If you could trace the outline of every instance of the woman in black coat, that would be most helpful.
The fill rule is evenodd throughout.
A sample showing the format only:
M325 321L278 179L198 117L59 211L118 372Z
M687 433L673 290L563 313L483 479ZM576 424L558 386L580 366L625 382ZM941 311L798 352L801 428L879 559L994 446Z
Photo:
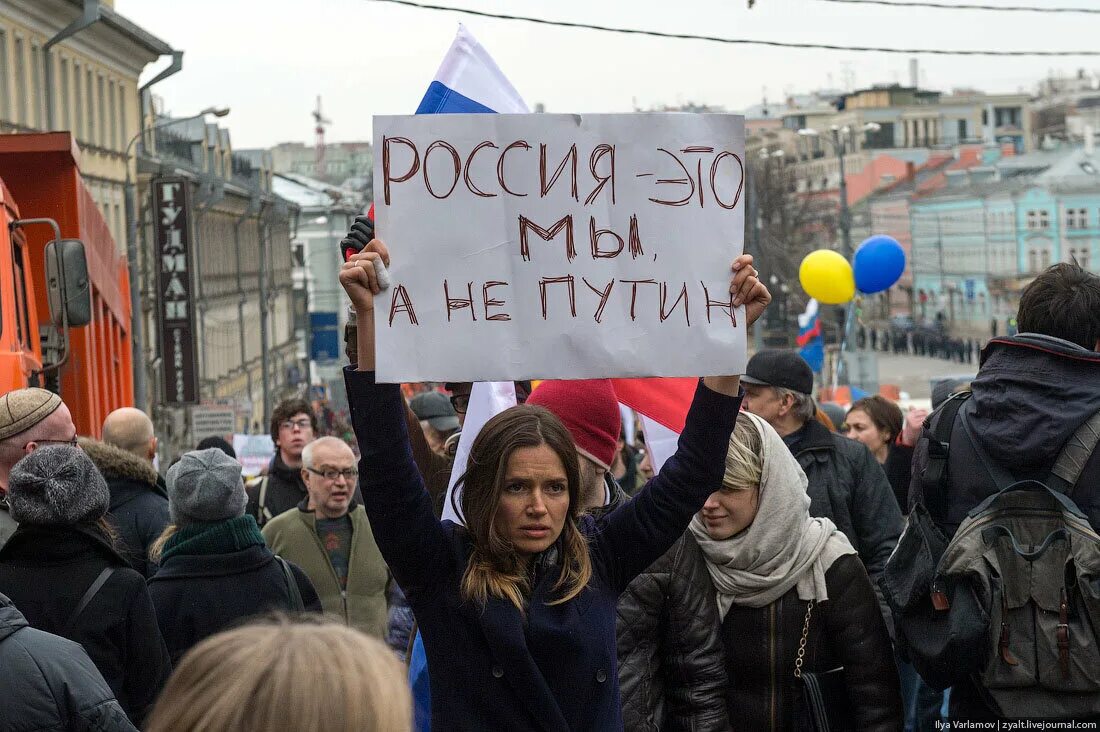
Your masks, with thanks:
M148 584L159 625L173 662L205 637L237 625L249 617L273 611L293 612L322 610L316 591L304 573L294 565L277 558L266 545L255 519L244 512L247 498L241 476L241 465L216 447L184 454L167 472L167 487L171 523L151 550L151 559L161 566Z
M903 428L904 416L897 404L879 394L856 401L849 409L842 430L845 435L865 445L885 471L902 513L908 513L908 492L911 479L913 448L899 444L897 439Z
M427 657L432 699L432 730L622 730L615 652L615 605L626 584L674 544L708 492L720 483L722 458L739 405L738 377L708 378L697 389L677 453L632 501L597 519L581 514L579 460L572 438L559 419L542 407L521 404L490 419L472 443L460 501L465 526L438 520L411 454L400 387L374 382L373 297L380 292L374 261L389 259L385 247L375 239L345 264L339 278L357 310L359 370L345 372L354 428L361 452L361 491L375 538L418 619ZM739 261L731 290L747 302L749 324L759 315L769 298L748 258Z
M848 540L828 519L810 517L805 475L777 433L761 418L742 412L730 441L722 488L709 497L682 540L691 550L680 550L698 566L679 568L680 573L704 571L706 582L671 583L669 595L651 594L645 609L652 615L672 617L701 598L715 611L665 624L655 642L662 646L685 646L685 633L702 644L709 630L718 633L728 680L724 695L731 728L758 730L801 730L800 714L806 710L797 673L820 673L842 668L838 702L850 715L842 729L880 731L901 730L902 711L899 684L887 631L866 571ZM712 679L701 677L695 691L702 695ZM643 677L636 684L652 683Z
M68 638L83 645L125 711L138 726L172 671L170 661L144 580L116 551L111 530L103 518L109 503L109 490L93 463L81 450L64 444L38 448L14 466L9 479L9 505L19 528L0 552L0 591L11 599L34 628Z

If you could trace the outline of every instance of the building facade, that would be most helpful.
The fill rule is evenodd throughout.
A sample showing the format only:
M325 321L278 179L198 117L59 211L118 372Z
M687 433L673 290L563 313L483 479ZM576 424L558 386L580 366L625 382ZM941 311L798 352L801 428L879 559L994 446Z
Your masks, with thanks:
M0 133L71 130L81 150L83 178L108 225L121 254L126 249L125 188L128 167L127 144L140 129L139 76L146 66L174 50L167 44L113 11L113 0L101 0L95 21L58 41L60 32L82 17L85 4L82 0L8 0L0 5Z

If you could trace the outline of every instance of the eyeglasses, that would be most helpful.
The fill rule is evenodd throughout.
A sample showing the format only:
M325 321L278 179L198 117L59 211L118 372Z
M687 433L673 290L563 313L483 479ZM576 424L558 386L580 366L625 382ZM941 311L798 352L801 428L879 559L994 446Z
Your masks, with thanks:
M454 395L450 396L450 401L456 413L461 414L465 414L469 404L470 395L466 394L459 395Z
M331 468L327 468L323 470L317 470L307 466L308 471L321 476L330 481L334 481L342 475L346 481L351 482L356 481L359 474L358 470L353 468L342 470Z
M311 428L312 424L311 420L307 418L300 418L302 419L290 420L285 420L280 423L280 429L291 430L296 427L304 431L305 430Z
M62 444L74 447L78 447L78 436L75 435L71 438L66 440L58 439L40 439L32 440L25 444L23 449L25 450L32 443L37 445L48 444Z

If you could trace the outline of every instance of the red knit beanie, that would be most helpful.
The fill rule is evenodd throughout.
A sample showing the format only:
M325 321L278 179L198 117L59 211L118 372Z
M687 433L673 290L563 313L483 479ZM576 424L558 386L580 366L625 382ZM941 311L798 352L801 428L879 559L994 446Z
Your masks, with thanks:
M611 381L606 379L576 380L542 381L532 392L525 403L544 407L556 415L563 423L573 438L579 452L608 471L614 459L621 428L621 416L616 395Z

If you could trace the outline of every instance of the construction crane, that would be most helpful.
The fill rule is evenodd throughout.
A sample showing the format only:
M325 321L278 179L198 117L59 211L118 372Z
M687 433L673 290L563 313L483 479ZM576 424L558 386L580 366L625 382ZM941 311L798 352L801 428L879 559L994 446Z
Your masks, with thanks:
M316 99L316 107L312 114L315 122L315 173L317 178L324 178L326 173L325 166L325 126L333 123L322 114L321 95L318 95Z

